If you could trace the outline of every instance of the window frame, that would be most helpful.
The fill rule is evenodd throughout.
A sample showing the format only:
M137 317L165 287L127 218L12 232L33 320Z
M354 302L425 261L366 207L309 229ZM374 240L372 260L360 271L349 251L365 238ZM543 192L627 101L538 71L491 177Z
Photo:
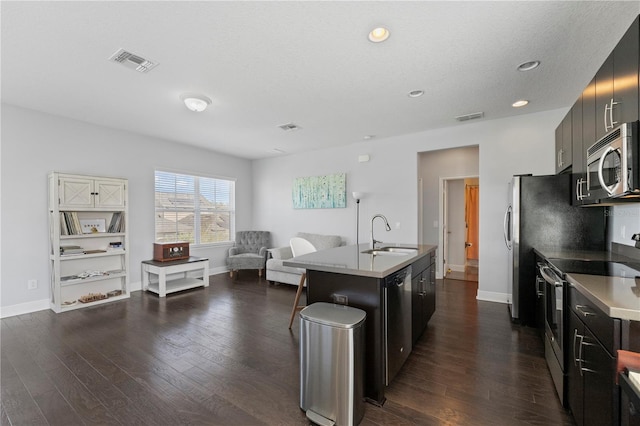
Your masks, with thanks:
M158 243L158 223L159 213L172 212L190 212L194 214L193 235L194 242L189 242L190 247L209 247L233 244L235 240L236 212L236 179L230 177L217 175L195 174L194 172L178 170L156 168L154 171L154 242ZM200 193L201 180L223 181L230 185L229 196L229 208L224 210L210 209L204 209L205 212L223 212L229 214L229 239L225 241L207 242L203 243L199 241L201 236L200 232L201 228L201 214L203 210L200 206L200 196L204 196ZM194 183L193 193L194 197L194 209L158 209L156 202L156 195L157 191L156 182L158 173L163 173L171 175L175 179L176 176L184 176L193 179ZM176 230L176 239L178 234Z

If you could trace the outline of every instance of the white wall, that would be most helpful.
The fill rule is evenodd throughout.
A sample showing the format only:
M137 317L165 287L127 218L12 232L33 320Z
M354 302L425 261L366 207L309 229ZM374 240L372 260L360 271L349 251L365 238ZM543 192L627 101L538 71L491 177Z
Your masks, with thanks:
M447 191L447 195L448 205L447 210L448 242L447 252L445 256L448 267L455 271L464 272L465 260L465 245L466 238L465 215L465 186L464 179L448 180Z
M632 235L635 234L640 233L640 206L636 203L628 205L621 205L613 206L610 210L609 226L608 233L608 241L630 246L635 246L635 241L631 240Z
M414 243L418 241L418 208L417 204L419 152L473 145L479 145L480 211L480 269L478 298L506 302L508 293L507 276L507 253L503 240L502 229L503 215L507 202L507 185L512 175L525 173L550 174L554 173L554 147L555 129L568 110L564 108L540 113L528 114L506 119L471 122L452 127L398 137L357 143L338 148L255 161L253 172L254 194L254 227L272 231L275 245L286 245L290 237L299 231L342 235L352 244L355 240L355 202L349 198L346 209L308 210L293 210L291 199L291 186L294 178L343 172L347 174L347 189L349 193L355 190L368 193L361 203L360 241L368 239L369 221L374 213L384 213L391 223L392 231L385 233L376 227L376 237L387 242ZM358 159L359 154L370 154L371 161L359 164Z
M441 245L442 239L440 230L442 226L442 214L440 180L451 178L471 176L479 176L479 146L465 146L461 147L436 150L420 153L418 157L419 164L418 169L419 177L422 181L423 207L423 244ZM437 254L437 264L436 278L443 278L443 256L442 247L439 247Z
M250 161L167 141L75 121L7 105L2 105L2 147L1 172L2 222L0 303L2 317L12 313L48 308L49 289L47 189L47 176L50 171L129 178L129 207L128 228L131 238L130 251L130 277L133 289L140 288L140 261L152 258L154 237L154 169L161 168L206 175L236 178L237 229L251 228L252 181ZM225 269L225 257L228 245L192 250L192 254L209 258L212 272L219 272ZM27 279L38 279L37 290L27 290Z
M252 162L162 140L84 123L11 106L2 105L1 207L1 252L0 314L47 308L48 284L47 174L51 171L123 177L130 179L131 281L139 286L140 276L137 271L141 261L151 257L154 232L153 172L156 167L237 178L237 229L263 229L272 231L274 245L286 245L293 234L302 231L341 235L350 243L355 242L355 200L348 198L347 208L322 210L293 210L291 198L291 185L295 177L347 172L347 188L367 193L361 202L360 240L367 242L372 214L383 213L388 217L393 230L384 233L380 222L376 220L376 237L386 242L415 243L418 239L418 153L461 146L478 145L480 152L480 269L478 298L505 301L507 292L507 258L502 239L502 220L506 202L506 185L512 175L522 173L545 174L554 173L554 129L568 110L562 109L498 120L489 120L393 138L361 142L337 148ZM225 246L205 251L194 249L194 254L209 257L213 272L224 268ZM38 279L38 290L26 290L27 279ZM359 154L370 154L371 162L358 163Z
M419 176L423 182L423 196L424 204L423 209L424 231L424 242L430 244L438 244L439 238L439 228L432 225L440 219L440 207L438 201L440 190L439 179L444 178L457 178L471 176L478 176L479 170L479 146L466 146L458 148L427 151L419 155Z

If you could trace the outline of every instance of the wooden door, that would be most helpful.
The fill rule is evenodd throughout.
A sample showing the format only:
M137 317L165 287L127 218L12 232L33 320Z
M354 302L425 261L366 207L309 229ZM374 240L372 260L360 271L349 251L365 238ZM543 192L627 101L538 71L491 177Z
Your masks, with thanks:
M466 234L466 259L472 259L477 260L479 257L478 245L479 213L479 185L465 185L465 208Z

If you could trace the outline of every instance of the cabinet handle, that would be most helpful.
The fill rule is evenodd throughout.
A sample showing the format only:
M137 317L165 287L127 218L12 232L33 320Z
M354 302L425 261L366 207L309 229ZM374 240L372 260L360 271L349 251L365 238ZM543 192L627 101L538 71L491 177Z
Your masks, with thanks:
M536 292L538 297L540 297L544 296L544 287L541 288L541 284L545 284L545 280L541 279L540 277L536 277Z
M607 131L614 128L615 125L619 123L613 121L613 107L619 103L615 102L613 98L612 98L609 105L605 105L604 114L605 131ZM608 112L610 125L607 124L607 110Z
M592 316L597 316L597 314L592 312L587 311L585 310L587 307L583 305L575 305L575 310L580 313L585 317Z
M582 357L582 351L584 340L584 335L578 335L580 337L579 352L578 357L576 360L578 364L580 375L581 376L583 376L583 372L586 370L582 367L583 358ZM577 335L577 329L576 330L575 329Z
M619 103L614 101L613 97L611 100L611 105L609 109L609 120L611 125L611 129L613 129L615 125L619 124L613 120L613 107Z
M558 152L557 159L557 163L558 167L562 167L563 165L563 157L564 149L560 149Z
M578 201L581 201L585 199L585 197L589 195L590 194L585 195L584 192L584 185L586 184L586 180L583 178L579 178L576 182L576 197Z
M582 340L583 336L577 334L577 329L574 329L573 343L572 348L572 356L574 364L574 366L577 366L578 364L579 359L577 358L575 353L576 341L579 335Z

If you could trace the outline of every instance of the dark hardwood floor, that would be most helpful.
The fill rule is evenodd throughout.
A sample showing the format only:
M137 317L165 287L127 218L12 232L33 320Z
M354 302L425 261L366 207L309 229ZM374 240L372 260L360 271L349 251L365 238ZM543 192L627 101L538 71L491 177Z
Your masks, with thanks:
M147 425L308 425L299 405L298 322L291 331L286 328L296 288L288 285L271 285L244 270L234 282L225 274L211 277L211 286L163 298L136 291L129 300L58 314L48 310L1 320L1 396L0 419L2 425L65 425L100 424ZM387 401L382 408L367 403L363 425L572 425L571 417L561 408L544 360L542 343L534 330L510 324L507 305L475 301L476 283L451 280L437 283L437 309L426 330L394 382L387 388Z

